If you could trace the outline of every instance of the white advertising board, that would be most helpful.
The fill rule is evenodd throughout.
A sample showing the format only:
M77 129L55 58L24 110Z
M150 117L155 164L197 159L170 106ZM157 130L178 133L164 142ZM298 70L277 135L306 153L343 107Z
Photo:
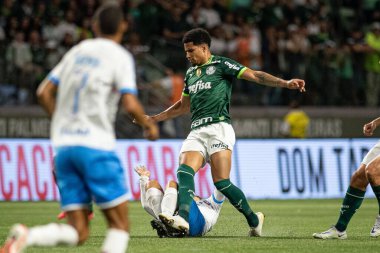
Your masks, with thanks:
M334 198L343 196L348 186L350 177L359 165L366 153L379 139L318 139L296 140L271 140L237 140L233 154L231 177L231 181L241 188L249 199L263 199L267 198L278 199L323 198ZM34 139L0 139L0 201L30 201L59 200L59 194L52 175L52 165L53 151L48 140ZM151 172L151 178L156 179L164 186L170 179L176 179L176 172L179 152L182 140L162 140L154 142L150 142L143 140L119 140L117 146L117 152L124 168L131 199L136 200L140 197L137 173L133 170L134 166L141 164L145 165ZM196 193L203 197L207 197L211 194L213 186L210 169L208 164L197 173L195 180ZM373 196L372 190L367 190L367 196Z

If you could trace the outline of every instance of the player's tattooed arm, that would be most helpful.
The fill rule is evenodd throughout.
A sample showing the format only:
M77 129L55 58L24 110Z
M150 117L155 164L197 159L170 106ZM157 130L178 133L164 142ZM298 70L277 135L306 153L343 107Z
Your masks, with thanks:
M305 92L305 84L304 80L298 79L285 80L262 71L255 71L248 68L247 68L241 76L241 78L250 81L260 84L273 87L278 87L292 89L297 89L301 92Z

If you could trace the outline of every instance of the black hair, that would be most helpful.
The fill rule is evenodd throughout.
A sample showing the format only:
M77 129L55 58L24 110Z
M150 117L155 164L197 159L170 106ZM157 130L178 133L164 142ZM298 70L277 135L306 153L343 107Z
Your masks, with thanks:
M207 44L210 48L211 42L211 38L209 32L202 28L197 28L187 31L183 37L182 42L183 44L187 43L191 43L191 41L194 45Z
M99 7L94 16L94 21L97 21L99 26L100 32L101 34L108 35L112 35L116 34L117 31L120 23L122 22L124 18L123 13L119 5L114 3L107 3Z

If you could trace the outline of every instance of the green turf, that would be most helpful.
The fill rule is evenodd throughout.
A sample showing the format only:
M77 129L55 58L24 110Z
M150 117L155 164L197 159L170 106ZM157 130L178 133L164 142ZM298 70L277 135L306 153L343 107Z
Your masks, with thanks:
M312 239L312 233L323 231L336 222L341 200L335 199L331 200L266 200L250 202L255 211L263 211L266 216L262 238L247 238L248 227L243 217L227 202L223 208L218 222L212 231L202 238L159 239L149 225L150 218L141 207L139 202L130 202L130 218L132 225L130 242L128 252L132 253L145 252L153 253L158 252L209 252L231 252L235 253L246 252L264 253L281 252L288 253L299 252L314 253L329 252L379 252L380 239L373 239L369 237L369 233L375 219L378 209L376 199L366 199L349 226L347 240L335 240L325 241ZM22 203L0 202L0 242L4 241L10 225L16 222L20 222L30 226L54 221L58 211L58 204L54 202L36 203L26 202ZM86 244L78 248L57 247L53 248L28 248L25 253L84 252L99 252L104 236L105 229L104 222L98 210L96 210L96 216L91 225L91 235Z

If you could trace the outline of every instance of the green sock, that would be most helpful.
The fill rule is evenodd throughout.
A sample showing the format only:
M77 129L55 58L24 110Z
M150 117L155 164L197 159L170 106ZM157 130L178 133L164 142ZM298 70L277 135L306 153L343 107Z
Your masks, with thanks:
M348 188L344 199L340 210L340 215L337 223L334 227L339 231L345 231L352 217L355 213L356 211L361 205L364 199L365 191L360 190L349 186Z
M178 169L177 172L178 183L179 189L178 188L179 195L178 199L179 205L179 215L187 221L189 220L189 213L191 204L193 200L195 187L194 184L194 176L195 172L194 171L191 167L184 164L181 164Z
M220 181L214 183L214 184L218 190L224 194L229 200L232 205L240 212L245 216L250 227L256 227L259 223L257 215L252 211L244 194L240 189L233 184L231 183L229 179L225 179Z
M371 186L374 193L377 199L379 207L379 216L380 214L380 185L376 186Z

